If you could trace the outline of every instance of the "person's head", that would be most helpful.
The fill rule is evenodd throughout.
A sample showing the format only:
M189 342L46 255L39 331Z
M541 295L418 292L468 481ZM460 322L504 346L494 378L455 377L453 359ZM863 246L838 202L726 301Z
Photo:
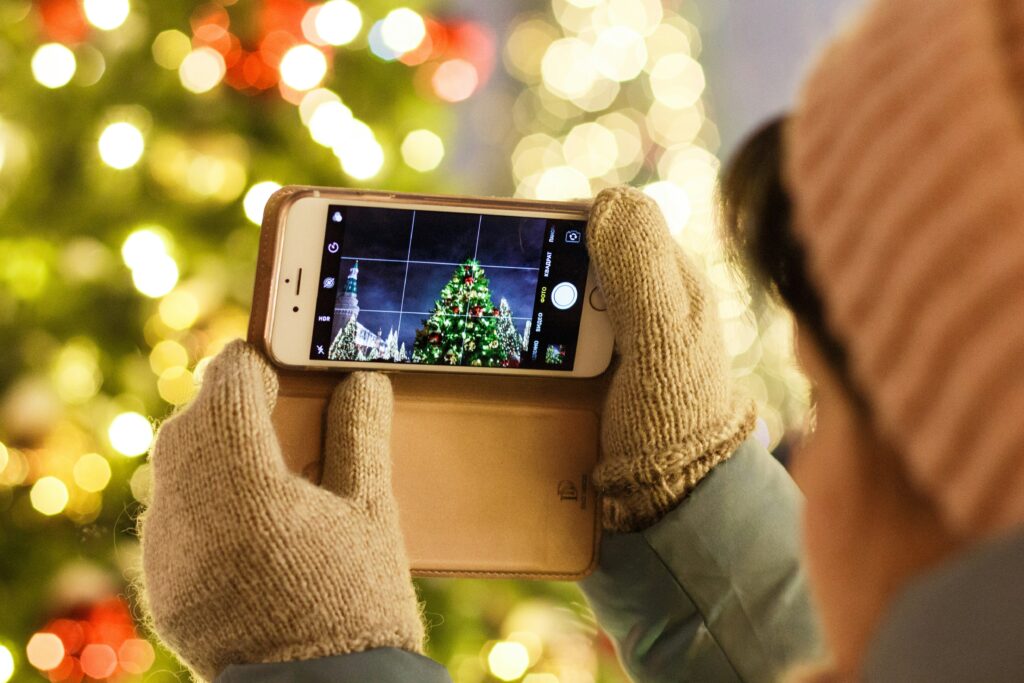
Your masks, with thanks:
M807 495L806 542L815 588L840 667L854 669L891 598L915 575L963 547L1024 524L1024 316L1024 126L1020 126L1024 102L1024 14L1005 5L947 0L876 0L862 21L828 49L791 116L760 131L736 156L723 178L722 193L731 241L745 253L754 270L796 314L800 358L817 391L817 429L796 458L796 479Z

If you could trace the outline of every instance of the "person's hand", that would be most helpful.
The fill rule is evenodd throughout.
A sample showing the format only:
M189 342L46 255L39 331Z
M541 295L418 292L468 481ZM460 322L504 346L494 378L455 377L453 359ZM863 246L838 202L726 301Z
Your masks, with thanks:
M715 465L728 458L753 429L755 414L752 404L733 395L716 303L702 275L671 237L657 205L643 193L628 187L604 190L596 198L589 223L587 244L607 304L620 361L611 383L602 420L602 454L594 473L594 482L603 495L603 522L607 531L638 531L653 524L679 503Z
M162 425L151 457L155 484L152 501L141 522L145 598L155 631L202 679L213 680L227 665L302 660L388 646L421 653L424 632L398 522L390 478L389 440L393 403L389 380L381 374L356 372L339 384L329 404L322 489L287 470L270 420L278 389L276 374L256 351L240 341L228 346L207 368L200 392L191 406Z

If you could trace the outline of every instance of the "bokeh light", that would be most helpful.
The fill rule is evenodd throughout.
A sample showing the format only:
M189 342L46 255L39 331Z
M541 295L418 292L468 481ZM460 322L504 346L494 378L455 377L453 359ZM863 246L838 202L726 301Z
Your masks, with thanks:
M686 193L677 185L669 181L659 181L643 187L644 192L655 200L665 217L667 225L672 233L677 234L684 229L690 217L691 209Z
M147 418L137 412L126 412L118 415L113 419L108 428L108 438L115 451L128 457L137 457L147 452L152 442L154 434L152 425Z
M139 674L144 673L152 667L155 660L155 653L153 647L147 641L136 638L124 640L118 651L118 658L121 668L129 674Z
M426 35L426 27L423 19L417 12L405 7L391 10L383 20L380 28L382 41L390 50L399 55L413 50L420 45Z
M320 84L326 75L328 67L327 59L321 50L311 45L304 44L291 47L284 55L279 66L282 82L297 91L305 91L314 88Z
M309 119L308 125L312 139L318 143L328 147L333 147L341 143L341 138L344 134L346 125L353 119L352 111L339 101L325 101L314 109Z
M117 654L109 645L102 643L90 643L83 648L79 660L84 674L94 679L104 679L110 676L116 671L118 662Z
M75 463L73 470L73 477L76 485L83 490L89 492L99 492L105 489L111 479L112 471L109 463L102 455L95 453L88 453L81 456Z
M647 51L643 36L631 29L621 26L615 26L600 32L593 49L596 69L602 75L612 80L621 82L636 78L642 71L647 62Z
M280 184L273 181L264 181L254 184L248 191L243 200L243 207L246 217L253 223L257 225L261 224L263 217L264 208L271 195L282 187Z
M336 46L346 45L353 41L358 35L362 27L363 21L359 8L347 0L331 0L318 7L314 22L316 34L325 43Z
M530 658L528 650L522 643L514 641L501 641L494 644L487 656L488 667L491 673L497 678L504 681L513 681L522 677L530 665Z
M156 230L149 228L142 228L134 231L127 237L122 245L121 252L124 263L131 269L144 268L153 254L167 254L167 245L164 239Z
M616 137L609 129L598 123L591 122L577 125L568 134L564 143L564 154L568 163L589 178L604 176L615 167L618 156L618 151Z
M206 45L195 49L188 53L180 63L178 70L180 80L184 88L196 94L210 91L220 83L226 72L226 66L223 56L216 50Z
M58 667L64 659L65 651L63 644L59 637L52 633L41 632L33 635L29 640L26 646L26 655L30 664L41 671L49 671Z
M15 664L13 654L6 646L0 644L0 683L7 683L13 677L15 670Z
M107 31L115 29L122 25L129 15L130 7L128 0L84 0L83 9L87 20L96 28Z
M180 405L189 401L194 395L197 388L192 373L183 367L171 367L160 374L157 384L159 394L162 399L173 405Z
M189 355L185 347L178 342L173 340L163 340L155 345L150 353L149 359L150 367L155 374L160 375L166 370L171 368L187 366L189 361Z
M64 510L69 500L69 493L66 485L59 478L52 476L44 476L35 482L30 491L30 501L34 509L45 516L55 516Z
M161 300L158 311L160 318L168 327L174 330L186 330L194 324L200 313L200 302L193 293L179 289L171 292Z
M475 67L467 61L462 59L451 59L440 64L435 71L431 81L434 91L441 99L451 102L460 102L470 97L479 84L479 76Z
M8 448L0 441L0 474L4 471L10 459L9 452Z
M133 283L137 290L144 295L151 298L160 298L172 290L178 282L179 272L177 262L167 253L150 253L145 261L145 266L137 267L132 270L132 277Z
M53 89L61 87L67 84L75 74L77 63L73 52L64 45L57 43L49 43L41 46L36 50L31 61L31 67L35 80L43 86Z
M383 166L384 158L384 152L371 128L365 123L357 119L353 119L345 123L334 151L340 162L345 173L357 180L367 180L378 174Z
M400 150L404 161L409 167L421 172L427 172L436 168L441 162L444 156L444 145L442 139L436 134L426 129L418 129L407 134L402 143Z
M171 29L160 32L155 38L151 48L154 60L159 66L169 70L177 70L191 51L191 40L181 31Z
M536 198L548 200L565 200L585 198L591 196L591 188L587 177L578 170L570 166L556 166L547 169L542 172L537 182L535 194Z
M574 37L566 37L552 42L545 52L541 64L541 70L544 84L553 93L567 99L571 99L583 96L591 89L598 77L598 73L592 54L591 46L581 39Z
M663 56L655 64L649 75L651 87L655 98L664 105L673 109L682 109L694 105L702 95L705 88L705 77L702 68L698 62L688 55L676 53Z
M109 124L102 132L98 141L99 154L103 162L115 169L122 170L134 166L142 156L145 145L144 137L139 129L131 123L122 121Z

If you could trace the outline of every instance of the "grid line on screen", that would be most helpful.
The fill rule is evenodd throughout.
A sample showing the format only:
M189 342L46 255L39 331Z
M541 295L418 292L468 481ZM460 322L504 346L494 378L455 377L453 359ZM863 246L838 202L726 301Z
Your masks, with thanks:
M343 255L340 260L397 263L432 265L457 266L463 265L462 263L439 261L410 260L352 256L348 255ZM479 264L481 268L488 269L501 269L516 270L539 271L539 267L497 265L493 264Z
M403 284L402 296L400 302L400 308L404 309L404 302L409 268L412 245L416 216L416 210L412 210L412 214L406 263ZM397 334L400 338L402 321L402 310L399 313Z

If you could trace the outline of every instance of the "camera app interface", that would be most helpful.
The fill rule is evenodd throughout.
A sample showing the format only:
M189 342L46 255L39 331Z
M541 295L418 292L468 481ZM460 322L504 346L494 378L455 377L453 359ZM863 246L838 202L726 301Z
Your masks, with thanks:
M328 210L310 359L323 360L536 369L572 371L584 303L588 260L584 244L585 222L530 217L333 205Z

